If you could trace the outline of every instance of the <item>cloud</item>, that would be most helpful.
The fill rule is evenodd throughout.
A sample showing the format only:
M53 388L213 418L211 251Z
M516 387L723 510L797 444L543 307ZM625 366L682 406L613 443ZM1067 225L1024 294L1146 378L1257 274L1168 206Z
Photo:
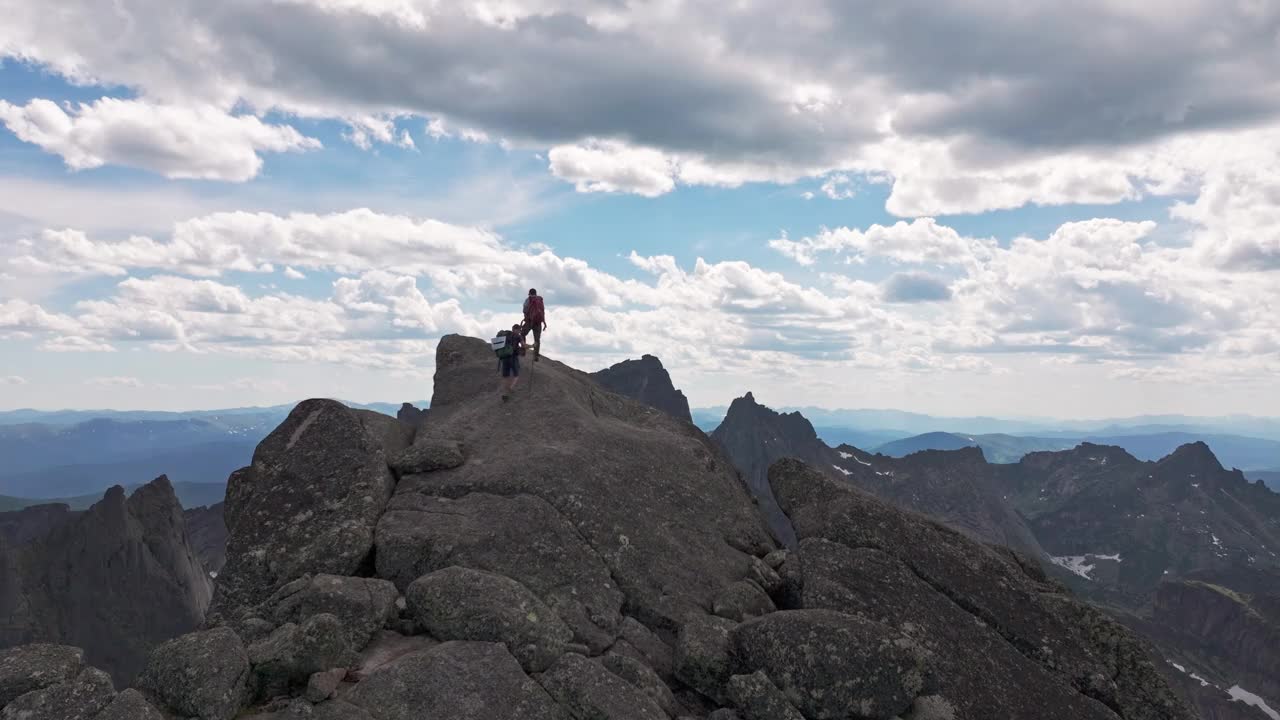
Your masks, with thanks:
M305 274L291 267L286 267L283 273L287 279L300 280L307 278Z
M946 280L926 273L907 272L896 273L885 281L883 294L885 301L895 303L932 302L951 299L952 293Z
M817 235L794 241L784 236L769 242L770 247L804 265L813 265L821 254L841 254L858 261L874 257L884 258L899 263L924 263L959 264L988 253L994 242L963 237L952 228L942 225L932 218L919 218L909 223L900 221L891 226L873 225L865 230L847 228L825 229Z
M231 115L211 106L163 105L148 102L105 98L65 110L50 100L36 99L21 107L0 100L0 120L20 139L62 157L69 169L82 170L113 164L140 168L169 177L242 182L254 178L262 168L261 152L286 152L318 149L321 144L288 126L267 124L252 115Z
M651 149L633 148L614 142L591 141L585 144L553 147L548 154L551 172L558 177L573 183L580 192L629 192L653 198L671 191L675 186L672 160L660 152Z
M108 387L139 388L144 386L144 382L137 378L126 376L102 376L89 378L82 381L86 384Z
M9 385L18 386L27 385L28 381L24 377L13 375L7 376L0 376L0 385Z

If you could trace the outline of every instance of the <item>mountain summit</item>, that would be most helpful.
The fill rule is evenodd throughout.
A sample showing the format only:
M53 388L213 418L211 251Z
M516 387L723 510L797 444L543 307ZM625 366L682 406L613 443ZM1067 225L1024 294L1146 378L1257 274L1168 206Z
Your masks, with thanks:
M668 413L675 417L692 423L692 417L687 399L683 393L674 386L669 374L657 357L645 353L640 360L627 360L592 374L593 378L608 390L634 399Z
M62 701L62 717L98 718L96 709L65 712L73 698L144 704L131 717L158 717L156 710L203 720L317 718L333 720L667 720L674 718L765 720L982 720L996 716L1060 720L1191 720L1129 632L1067 595L1024 559L885 503L792 459L775 463L765 476L800 541L791 551L778 547L742 478L713 441L691 424L602 388L591 376L545 358L508 403L498 398L490 346L481 340L449 335L439 342L433 408L418 427L322 399L303 402L257 448L252 465L232 475L225 508L230 542L206 629L170 640L151 653L135 694L117 694L75 663L74 651L27 645L0 657L0 685L3 718ZM50 665L39 684L10 682L6 673Z

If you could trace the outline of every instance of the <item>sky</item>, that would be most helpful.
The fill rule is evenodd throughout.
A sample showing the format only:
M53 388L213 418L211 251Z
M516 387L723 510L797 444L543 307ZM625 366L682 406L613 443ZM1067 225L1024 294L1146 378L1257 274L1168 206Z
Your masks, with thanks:
M891 408L938 414L1096 418L1154 413L1274 415L1280 392L1280 0L1084 0L1072 4L998 0L792 0L785 10L759 0L60 0L0 0L0 364L0 408L193 409L285 403L312 396L392 402L430 397L436 341L447 332L487 337L515 322L529 287L547 298L546 355L589 371L646 353L658 355L695 406L722 405L748 391L772 406Z

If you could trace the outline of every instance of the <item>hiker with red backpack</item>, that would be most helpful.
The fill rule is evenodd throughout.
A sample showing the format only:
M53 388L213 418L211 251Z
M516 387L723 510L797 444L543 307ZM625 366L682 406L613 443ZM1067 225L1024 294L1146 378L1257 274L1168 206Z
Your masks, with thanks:
M501 331L491 341L491 347L498 359L501 378L500 386L502 393L501 397L504 402L508 401L518 382L520 370L519 360L524 351L524 343L521 324L515 324L508 330Z
M533 353L535 362L540 360L540 337L542 332L547 326L545 319L545 308L543 300L537 293L536 289L531 288L523 306L524 319L521 329L522 341L532 331L534 336Z

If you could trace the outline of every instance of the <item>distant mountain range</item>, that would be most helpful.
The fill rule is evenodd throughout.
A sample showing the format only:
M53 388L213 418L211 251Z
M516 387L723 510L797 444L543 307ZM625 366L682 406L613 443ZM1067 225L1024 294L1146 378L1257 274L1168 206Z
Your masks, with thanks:
M1167 432L1148 434L1067 436L1053 438L1016 436L1000 434L974 435L934 432L891 441L874 448L875 452L894 457L902 457L925 450L952 450L968 447L980 447L988 462L1004 464L1017 462L1030 452L1068 450L1084 442L1123 448L1139 460L1152 461L1165 457L1182 445L1198 442L1205 442L1224 465L1245 470L1266 470L1280 464L1280 442L1267 439L1228 435Z
M809 407L779 407L780 412L799 411L818 428L839 428L852 431L897 434L895 439L934 432L976 435L1002 434L1019 436L1062 437L1145 435L1168 433L1234 435L1280 441L1280 417L1259 417L1243 415L1204 417L1177 415L1152 415L1090 420L1061 420L1046 418L996 418L984 416L950 417L881 409L829 409ZM714 429L723 419L728 407L718 406L691 409L695 424L707 431Z
M225 481L220 483L173 483L173 488L181 506L185 509L190 509L211 506L224 501L226 490ZM73 511L86 510L102 498L102 492L71 497L53 498L25 498L0 495L0 512L10 512L37 505L56 504L65 504ZM141 483L124 485L126 493L130 495L144 484Z
M70 410L58 411L19 410L0 412L0 492L9 506L98 495L111 485L134 486L165 473L177 487L204 485L225 485L229 473L248 464L255 446L286 417L292 406L270 407L184 412ZM387 403L361 404L350 403L351 407L395 415L400 405Z

